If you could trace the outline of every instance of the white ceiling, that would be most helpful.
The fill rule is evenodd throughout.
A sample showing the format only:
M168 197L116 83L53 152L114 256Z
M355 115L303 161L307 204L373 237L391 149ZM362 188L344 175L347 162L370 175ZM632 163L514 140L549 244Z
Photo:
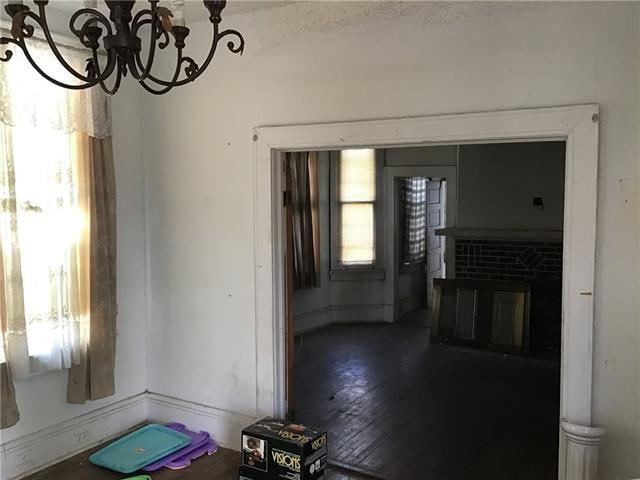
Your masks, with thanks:
M262 10L283 6L289 4L296 3L296 0L282 0L278 1L272 0L229 0L222 15L224 15L248 13L253 11ZM197 0L186 0L186 14L191 18L207 18L207 12L202 2Z
M295 3L298 3L294 0L229 0L223 12L223 18L228 15L248 13L259 10L263 10ZM185 0L185 12L187 23L208 19L208 13L201 0ZM70 14L83 6L82 0L54 0L49 4L50 8L63 11ZM148 7L148 3L143 0L136 0L136 9ZM98 0L99 10L106 13L108 10L103 0ZM160 5L170 6L170 0L161 0Z

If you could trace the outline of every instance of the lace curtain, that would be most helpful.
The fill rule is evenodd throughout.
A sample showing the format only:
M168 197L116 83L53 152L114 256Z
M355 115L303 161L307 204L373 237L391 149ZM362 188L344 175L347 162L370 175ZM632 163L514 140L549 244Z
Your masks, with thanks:
M0 255L4 273L3 332L4 348L0 350L0 362L6 357L15 379L23 379L38 373L72 367L81 363L87 345L82 345L89 319L89 262L90 221L89 208L91 188L86 154L80 154L77 138L102 138L110 136L110 117L108 99L98 88L81 91L70 91L51 84L36 73L19 50L13 49L14 55L10 62L0 64ZM35 61L47 72L58 79L70 82L69 78L44 42L35 40L30 43L30 51ZM70 64L82 71L88 53L62 48L62 53Z
M72 155L69 135L63 132L36 127L7 127L2 124L0 137L4 140L0 160L0 196L3 204L0 210L0 244L4 264L5 306L8 323L6 334L7 355L16 379L23 379L38 373L70 367L80 361L80 327L88 320L88 263L86 254L89 227L87 190L78 177L83 174L76 157Z
M10 62L0 63L0 122L8 126L38 126L68 133L81 132L95 138L104 138L111 135L110 115L108 98L99 87L76 91L63 89L44 79L35 71L18 47L9 45L0 47L0 55L7 49L12 50L14 54ZM29 51L35 62L50 76L65 83L74 84L75 77L68 73L51 52L49 46L43 41L33 38L28 40ZM71 66L83 74L90 52L58 46L60 52Z

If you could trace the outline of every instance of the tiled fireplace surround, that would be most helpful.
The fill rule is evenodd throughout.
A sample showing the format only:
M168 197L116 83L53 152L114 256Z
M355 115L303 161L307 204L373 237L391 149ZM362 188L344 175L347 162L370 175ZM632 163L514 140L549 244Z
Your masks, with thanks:
M562 241L495 240L484 240L456 239L456 277L461 278L503 281L531 282L561 280L562 276Z
M493 240L485 239L481 240L463 239L457 238L456 243L456 278L499 281L508 282L523 282L529 284L531 288L530 310L531 334L531 350L535 352L545 351L560 352L562 293L561 289L562 269L562 241L533 241L516 239Z

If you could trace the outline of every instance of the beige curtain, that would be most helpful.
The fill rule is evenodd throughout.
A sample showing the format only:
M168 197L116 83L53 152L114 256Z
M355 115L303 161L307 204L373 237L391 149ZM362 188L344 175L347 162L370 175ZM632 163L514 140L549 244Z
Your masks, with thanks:
M320 281L319 208L317 166L317 152L287 152L285 158L287 172L291 193L294 276L294 289L319 287Z
M15 391L10 368L8 362L4 361L0 363L0 428L7 428L16 424L20 418L15 396ZM1 354L3 361L6 357L6 337L8 330L6 303L4 288L0 288L0 324L3 342L1 346L2 350ZM4 278L4 267L3 256L0 254L0 279Z
M26 355L26 343L24 311L22 300L22 284L20 272L20 258L15 231L11 226L17 222L17 209L15 193L15 173L9 156L12 149L10 131L0 125L0 167L0 200L2 204L0 210L0 229L12 230L8 237L10 245L0 242L0 279L2 283L0 290L0 325L2 337L0 356L0 428L7 428L16 424L19 418L11 369L7 360L10 356L10 332L14 337L13 347L21 345Z
M83 253L88 256L90 267L88 272L90 320L87 326L81 331L82 346L80 363L69 370L67 398L69 403L83 403L87 400L94 400L113 395L115 391L114 369L115 365L116 319L116 224L115 179L111 138L98 139L81 134L75 134L77 156L88 159L85 168L80 172L87 177L82 184L89 186L90 237L88 250Z

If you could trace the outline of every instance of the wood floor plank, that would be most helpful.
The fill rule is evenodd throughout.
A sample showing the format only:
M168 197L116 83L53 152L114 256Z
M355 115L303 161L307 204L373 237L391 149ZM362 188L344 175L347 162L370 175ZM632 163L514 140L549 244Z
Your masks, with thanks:
M558 362L429 343L429 329L423 324L412 322L408 324L375 324L334 325L305 334L296 356L297 421L329 430L329 461L377 474L382 478L404 480L408 478L537 480L557 478L559 398L559 367Z
M238 480L238 464L240 460L240 453L232 450L222 448L212 455L197 459L187 468L179 470L162 469L150 474L153 480ZM91 454L104 446L100 446L77 455L35 474L28 476L23 480L119 480L136 474L125 475L92 465L87 459ZM364 477L356 473L341 469L328 469L325 476L326 480L370 480L371 477Z
M426 479L449 480L544 480L557 478L559 379L559 366L554 362L443 345L429 345L429 330L419 325L346 325L332 326L305 335L298 347L296 361L297 415L300 422L325 428L329 433L329 459L335 466L327 471L326 480L410 480ZM198 459L187 469L175 471L164 469L153 474L153 480L237 480L238 452L221 448L215 455ZM92 466L87 458L97 447L31 476L26 480L116 480L126 476Z

